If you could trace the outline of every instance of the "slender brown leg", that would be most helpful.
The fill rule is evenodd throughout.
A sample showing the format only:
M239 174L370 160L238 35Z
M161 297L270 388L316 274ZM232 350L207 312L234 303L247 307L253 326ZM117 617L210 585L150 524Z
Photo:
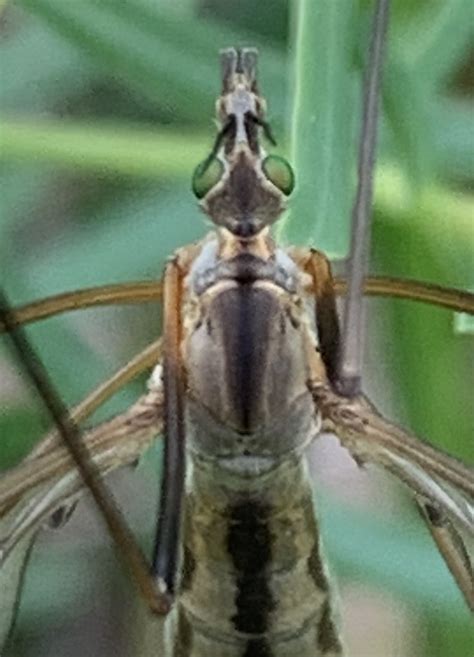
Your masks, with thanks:
M326 388L325 395L316 394L316 389L324 390L324 385L318 384L313 390L315 401L322 414L326 428L336 433L358 462L373 461L389 469L412 489L418 507L439 550L471 609L474 603L473 594L474 586L472 565L460 532L442 509L423 500L432 493L437 503L450 502L445 490L439 491L438 481L429 479L431 475L440 476L452 485L461 487L468 495L473 493L468 483L473 481L472 476L463 465L413 437L383 419L374 409L370 409L361 397L347 399L339 387L338 371L341 342L333 281L329 262L324 254L313 250L305 253L297 250L291 255L312 278L314 295L316 299L316 321L321 354L333 392ZM425 485L420 495L419 482L412 472L414 466L421 466ZM398 460L393 463L392 459L400 455L408 460L405 465ZM352 404L359 408L353 413ZM315 381L319 375L315 369ZM352 415L353 423L347 420Z
M468 291L419 281L394 277L376 276L368 276L364 282L364 295L406 299L442 307L459 312L474 314L474 294ZM336 295L347 294L347 281L342 277L335 277L334 282Z
M175 578L178 558L182 500L183 494L185 470L185 446L184 401L185 390L184 371L180 351L182 334L181 309L182 284L184 273L176 259L167 265L164 276L164 315L163 338L164 389L165 399L164 417L165 435L164 472L161 488L159 519L153 561L153 573L157 579L159 590L165 594L171 604L174 592Z
M120 304L138 304L161 301L162 295L162 287L161 282L137 281L116 285L106 285L63 293L44 298L12 309L12 314L16 326L45 319L63 313L87 308ZM368 276L364 282L364 294L412 300L446 308L459 312L474 314L474 294L467 291L415 280L381 276ZM335 276L334 283L336 296L347 295L347 279ZM5 328L0 319L0 333L4 332ZM186 248L186 252L193 252L194 245Z
M325 366L328 378L333 387L337 388L339 363L341 351L341 343L339 319L337 311L334 283L330 262L324 253L313 249L303 250L291 250L291 256L312 279L312 289L316 302L316 324L318 336L320 353Z
M0 289L0 319L10 334L14 348L31 380L42 399L57 427L94 499L97 504L124 561L133 575L139 589L151 609L158 613L165 613L167 609L163 599L158 595L153 580L150 576L145 558L128 527L120 511L103 481L82 440L79 428L71 418L65 405L49 379L45 368L22 331L16 324L6 297Z
M74 462L63 443L47 439L48 450L40 450L0 477L0 572L9 553L27 532L39 530L42 525L54 515L54 521L68 510L87 489ZM99 470L102 479L114 470L137 461L163 429L163 389L159 381L150 381L148 391L124 412L84 432L81 437L90 456Z
M144 371L151 368L159 362L161 357L161 338L149 345L130 360L110 377L104 381L79 403L69 411L72 420L78 424L82 422L124 386ZM53 429L39 442L33 448L24 460L33 460L47 453L56 446L60 438L57 431Z
M125 304L136 304L161 301L162 293L162 285L160 281L138 281L134 282L98 286L63 293L44 298L15 308L11 310L11 315L16 326L48 318L66 312L98 306ZM0 318L0 334L7 329Z
M338 389L350 397L360 394L362 385L362 369L364 342L364 305L362 301L364 280L367 274L370 260L371 215L373 182L378 128L378 110L385 48L387 40L390 6L390 0L376 0L374 8L371 37L363 89L362 116L362 125L358 153L358 180L356 196L352 210L352 229L350 251L347 270L348 291L344 308L342 351L339 364Z
M410 489L437 546L471 610L474 604L474 574L468 548L474 534L474 521L472 515L472 501L474 497L474 473L467 466L383 418L371 404L362 396L347 398L337 393L319 379L319 373L315 366L313 376L308 383L316 405L323 419L323 429L337 435L343 446L347 448L358 464L373 463L388 470Z
M457 584L469 608L474 612L474 570L471 557L459 533L445 516L433 505L417 501L417 505L431 535L439 551Z

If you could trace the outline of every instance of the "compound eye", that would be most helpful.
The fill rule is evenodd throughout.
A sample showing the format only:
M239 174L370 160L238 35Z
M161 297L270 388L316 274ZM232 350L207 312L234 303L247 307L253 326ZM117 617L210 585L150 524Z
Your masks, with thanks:
M192 190L195 196L199 199L203 198L220 180L224 171L224 167L221 161L218 158L214 157L209 160L209 158L201 162L194 171L192 179Z
M292 168L288 162L283 158L275 155L268 155L262 163L262 169L268 180L287 196L289 196L293 190L295 181Z

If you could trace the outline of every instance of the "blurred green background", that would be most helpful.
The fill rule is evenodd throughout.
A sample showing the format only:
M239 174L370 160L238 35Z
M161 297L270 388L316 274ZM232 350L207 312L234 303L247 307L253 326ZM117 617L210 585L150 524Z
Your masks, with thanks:
M259 48L261 85L279 147L295 164L298 187L280 235L283 241L315 246L338 258L345 256L355 178L355 153L360 113L360 78L369 36L372 2L350 0L270 0L20 0L0 3L1 122L0 127L0 279L16 304L58 292L98 284L159 277L166 257L176 248L201 236L209 228L190 192L190 174L212 145L214 101L219 91L218 49L228 46L255 45ZM372 271L473 288L474 207L472 193L474 174L473 53L469 46L474 20L471 0L399 0L393 3L385 77L374 218ZM319 489L327 549L339 580L350 655L354 657L467 657L472 654L468 612L406 496L385 477L354 479L349 465L339 473L331 451L316 458L316 479L335 479ZM10 656L145 655L145 647L136 648L143 629L134 612L133 591L122 577L105 534L83 502L66 529L42 535L34 552ZM384 411L457 456L472 462L473 403L472 324L465 317L408 302L370 301L365 386ZM159 332L159 310L153 306L86 311L47 321L28 330L68 403L73 404ZM48 422L2 343L0 403L1 467L11 467L48 428ZM135 471L115 478L115 487L143 541L149 542L154 528L157 450ZM95 416L98 420L124 407L142 391L144 378L119 395Z

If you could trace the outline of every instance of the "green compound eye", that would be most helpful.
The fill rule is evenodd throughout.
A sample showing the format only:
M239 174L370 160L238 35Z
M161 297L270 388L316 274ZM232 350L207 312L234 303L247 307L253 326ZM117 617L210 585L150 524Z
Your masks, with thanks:
M200 163L196 168L193 174L192 181L192 190L195 196L199 199L203 198L220 180L224 171L224 167L221 161L214 157L210 161L207 159Z
M268 180L287 196L289 196L293 190L295 181L293 171L289 163L284 158L277 156L271 155L266 157L262 164L262 169Z

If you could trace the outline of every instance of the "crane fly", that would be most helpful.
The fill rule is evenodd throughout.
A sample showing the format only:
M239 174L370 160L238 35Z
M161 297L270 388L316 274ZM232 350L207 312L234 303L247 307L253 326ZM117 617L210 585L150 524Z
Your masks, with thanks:
M269 231L285 208L294 186L294 174L287 160L265 150L263 141L274 142L258 85L256 49L227 49L221 53L222 91L216 105L219 128L212 150L193 173L193 192L216 229L200 242L179 249L166 266L162 284L110 287L60 297L15 312L3 298L1 318L59 428L40 443L20 466L5 475L0 485L1 565L5 568L18 545L32 540L40 524L70 508L87 483L142 594L155 614L168 614L164 649L169 657L282 657L297 651L302 657L343 656L344 648L320 537L305 449L322 430L334 433L359 464L374 463L392 472L409 488L468 605L473 606L472 567L468 546L474 532L472 505L474 478L471 469L384 419L360 391L358 360L342 352L335 298L338 290L327 256L313 249L279 248ZM19 328L26 320L77 307L127 299L163 298L163 339L152 344L80 407L69 413L54 391L40 361ZM101 479L107 472L136 459L162 430L165 436L165 464L157 536L151 572ZM81 440L76 424L110 393L136 373L155 365L148 391L128 411L86 432ZM473 295L421 284L411 285L388 279L366 279L366 290L435 300L457 310L473 312ZM362 207L370 198L370 192L362 190ZM58 439L63 436L76 465ZM360 293L350 292L352 303Z

